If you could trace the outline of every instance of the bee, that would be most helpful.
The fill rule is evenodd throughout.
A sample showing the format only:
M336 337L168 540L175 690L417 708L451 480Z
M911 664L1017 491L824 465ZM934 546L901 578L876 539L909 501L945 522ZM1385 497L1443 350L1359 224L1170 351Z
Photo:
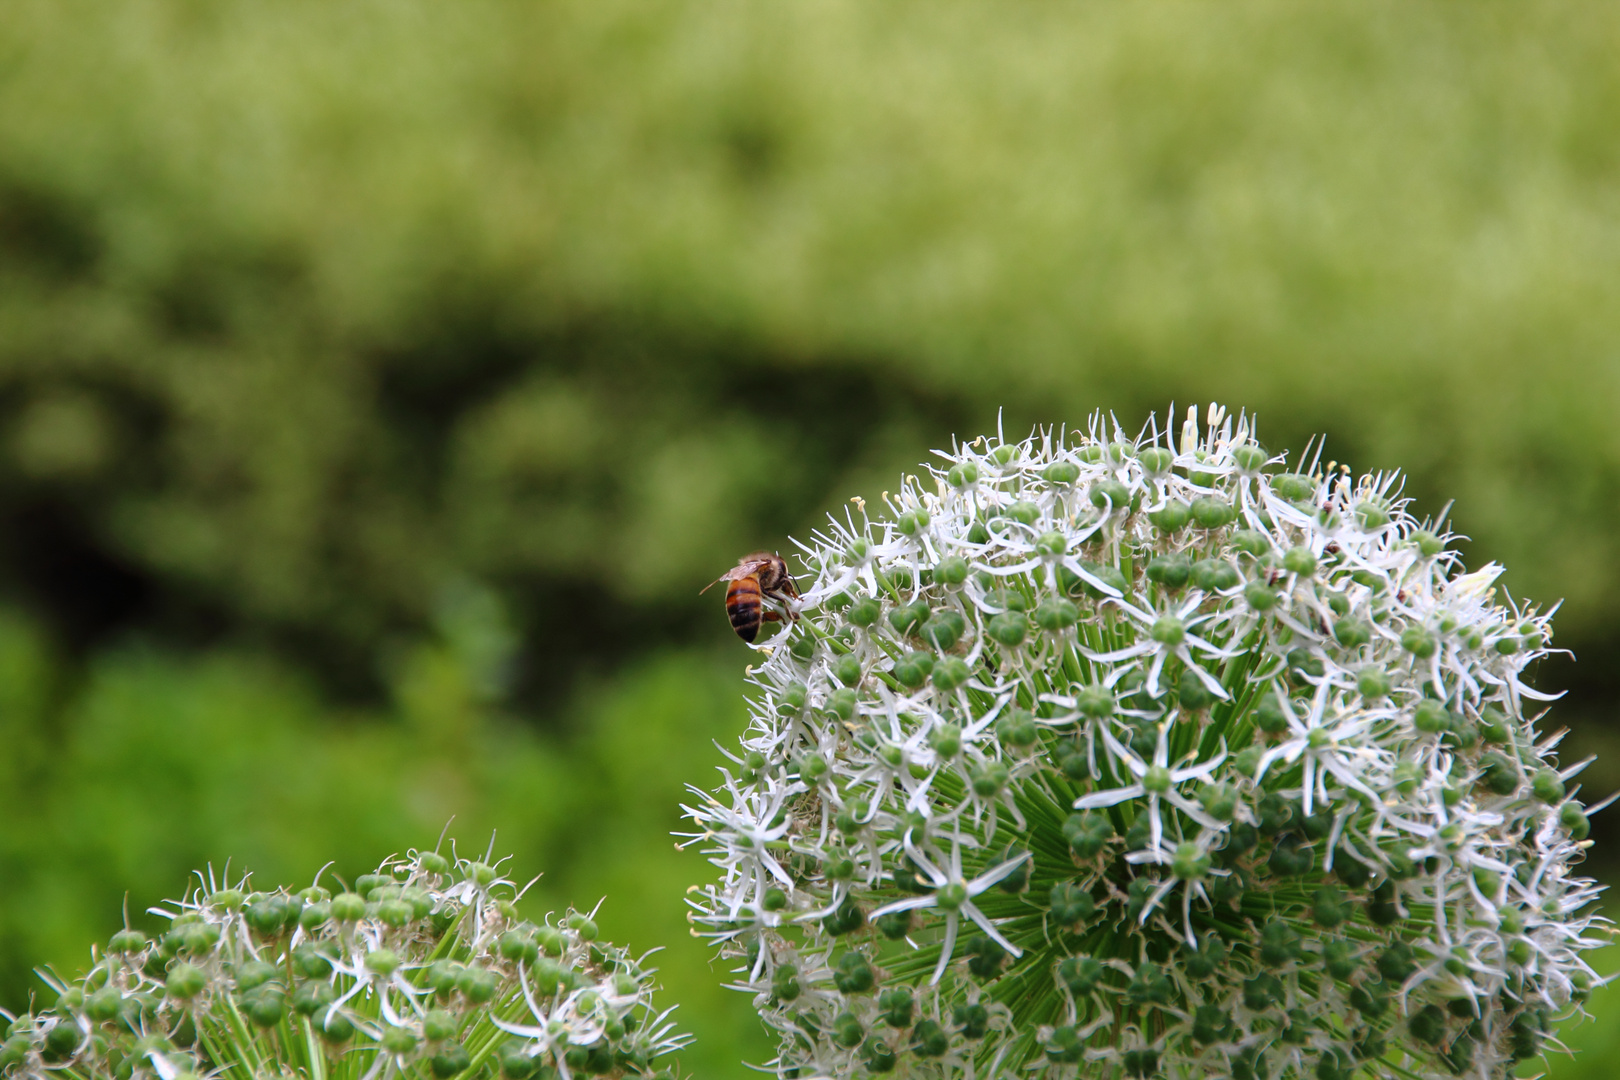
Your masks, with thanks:
M752 643L757 636L762 622L779 622L783 616L778 612L767 608L764 603L766 598L776 601L791 620L798 618L790 603L799 596L794 578L789 574L785 561L777 553L760 551L744 556L737 565L700 591L700 595L721 581L729 582L725 598L725 605L730 623L737 634L746 642Z

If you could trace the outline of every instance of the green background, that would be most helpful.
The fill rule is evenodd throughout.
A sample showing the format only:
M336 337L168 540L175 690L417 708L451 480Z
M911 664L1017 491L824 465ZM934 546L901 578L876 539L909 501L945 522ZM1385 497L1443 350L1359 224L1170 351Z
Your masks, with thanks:
M1211 399L1256 411L1268 446L1298 450L1313 433L1357 469L1403 468L1420 514L1454 503L1472 565L1501 559L1514 594L1562 606L1558 641L1583 659L1548 661L1540 685L1572 692L1553 712L1577 754L1613 743L1620 598L1620 9L1578 3L1062 4L653 2L10 0L0 22L0 1003L23 1005L35 963L73 969L120 918L181 889L192 867L252 867L262 879L307 881L329 858L346 874L451 827L463 850L514 852L519 876L545 871L533 904L606 901L604 930L638 949L667 943L666 984L700 1041L683 1059L702 1076L742 1076L741 1055L764 1056L753 1013L685 932L681 893L707 866L671 846L686 783L708 784L722 743L742 729L741 648L703 585L742 552L802 535L851 494L874 495L953 435L1081 421L1103 407L1134 430L1151 412ZM1599 796L1620 782L1618 745L1590 771ZM1554 1074L1602 1076L1601 1049ZM1611 1025L1584 1024L1571 1042L1620 1038Z

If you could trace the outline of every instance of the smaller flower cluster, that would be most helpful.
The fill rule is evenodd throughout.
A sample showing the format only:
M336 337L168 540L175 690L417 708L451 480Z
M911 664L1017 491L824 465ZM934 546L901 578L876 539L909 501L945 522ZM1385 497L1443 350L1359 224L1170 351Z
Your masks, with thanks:
M203 1074L247 1078L279 1074L369 1080L503 1076L513 1080L568 1080L580 1074L672 1078L672 1071L654 1072L656 1059L688 1041L651 1003L653 969L599 938L592 915L573 910L539 924L523 919L514 904L521 891L490 862L448 858L431 851L390 860L337 895L323 887L252 891L248 879L217 886L211 878L185 898L151 912L169 920L169 930L153 940L132 928L115 933L82 980L61 984L54 1008L13 1019L0 1050L0 1072L9 1077L80 1076L181 1080Z

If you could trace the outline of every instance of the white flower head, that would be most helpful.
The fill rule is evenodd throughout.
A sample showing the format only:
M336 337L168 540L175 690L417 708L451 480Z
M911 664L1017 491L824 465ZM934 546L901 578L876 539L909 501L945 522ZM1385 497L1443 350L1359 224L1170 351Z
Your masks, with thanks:
M942 453L870 512L863 504L802 545L802 602L751 672L754 717L720 793L688 809L720 880L693 891L694 922L718 944L782 1043L768 1069L784 1076L1024 1077L1125 1076L1501 1076L1510 1063L1535 1055L1554 1012L1576 1004L1597 979L1581 955L1594 944L1596 885L1577 875L1587 816L1523 705L1548 699L1523 679L1550 641L1549 615L1497 599L1495 565L1465 574L1442 524L1413 519L1393 472L1357 478L1313 452L1295 466L1259 447L1250 418L1213 407L1153 421L1134 438L1099 414L1082 431L1042 430L1021 441L980 438Z

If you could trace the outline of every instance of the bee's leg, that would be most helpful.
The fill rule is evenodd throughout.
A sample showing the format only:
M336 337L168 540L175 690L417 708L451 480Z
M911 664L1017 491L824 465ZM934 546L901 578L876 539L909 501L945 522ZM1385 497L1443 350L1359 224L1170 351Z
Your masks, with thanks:
M782 621L781 615L775 611L769 610L763 610L761 617L761 622L778 622Z

